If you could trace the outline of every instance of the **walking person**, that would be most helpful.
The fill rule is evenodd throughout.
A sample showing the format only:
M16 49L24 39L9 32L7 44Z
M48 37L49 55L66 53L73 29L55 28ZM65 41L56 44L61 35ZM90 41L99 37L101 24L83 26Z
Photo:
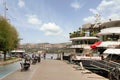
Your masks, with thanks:
M46 53L43 54L44 59L46 59Z
M41 62L41 54L38 54L38 62Z

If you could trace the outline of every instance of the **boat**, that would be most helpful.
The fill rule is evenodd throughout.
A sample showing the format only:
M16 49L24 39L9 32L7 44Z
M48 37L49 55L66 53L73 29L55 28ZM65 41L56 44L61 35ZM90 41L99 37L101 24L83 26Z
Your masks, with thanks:
M91 44L92 44L99 41L99 38L98 37L94 37L87 36L83 37L79 37L71 38L72 44L72 46L70 48L74 49L75 53L74 56L73 54L71 58L73 59L71 59L73 63L78 64L78 66L81 61L83 63L81 64L85 67L83 68L89 68L94 69L96 68L91 68L91 65L90 65L93 60L101 60L101 57L97 56L95 56L94 55L93 56L94 50L92 50L91 46L90 48Z
M94 37L77 37L69 39L72 41L72 44L70 48L74 49L75 51L74 52L78 55L88 55L91 53L89 51L91 50L90 45L100 40L98 39L100 38Z
M101 30L101 32L96 35L102 38L102 39L100 42L99 40L94 42L94 44L88 46L91 48L87 49L84 47L83 46L81 50L83 50L82 53L84 55L77 55L75 59L73 59L73 61L78 63L81 62L82 62L83 66L87 69L97 70L98 71L102 71L103 70L104 72L104 69L99 68L95 66L93 66L94 62L101 62L102 61L104 65L106 63L103 62L103 58L107 57L105 56L103 56L103 52L109 48L116 48L116 46L120 45L120 34L119 36L120 32L120 27L113 27L109 28L106 28ZM95 51L94 50L98 53L99 53L99 56L87 56L84 54L88 53L86 54L91 53L95 53L91 51ZM78 47L80 48L80 44ZM86 52L84 51L89 50ZM77 46L74 47L77 48ZM106 39L103 38L108 38ZM83 45L82 43L81 45ZM86 45L88 45L87 43Z
M93 61L91 65L92 66L96 68L98 68L98 70L102 70L104 74L105 73L108 73L109 75L109 79L112 80L120 80L120 49L118 49L108 48L110 49L106 49L103 53L103 54L107 54L107 57L103 60L98 60L100 61L96 60L98 61Z
M98 45L94 46L98 49L99 53L103 56L103 59L101 60L94 61L91 63L91 67L92 66L96 68L100 71L102 71L102 73L107 73L109 76L109 80L120 80L120 50L119 46L118 48L116 47L120 45L120 27L111 27L109 28L102 29L100 33L98 33L98 37L99 35L102 39L102 42ZM105 59L104 57L105 55Z
M101 56L105 50L109 48L115 48L120 45L120 27L109 27L111 28L106 28L101 30L97 35L97 36L101 37L101 41L100 44L96 45L92 44L94 45L90 45L94 48L97 48L98 51Z

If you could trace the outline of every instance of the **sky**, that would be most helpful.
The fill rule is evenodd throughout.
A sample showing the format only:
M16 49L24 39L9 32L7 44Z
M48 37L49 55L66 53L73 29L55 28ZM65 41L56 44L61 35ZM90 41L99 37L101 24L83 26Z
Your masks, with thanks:
M98 14L99 14L101 18L101 22L108 21L109 19L116 20L120 19L120 0L0 0L0 15L4 16L5 12L4 13L4 8L3 3L6 2L6 6L8 10L6 10L6 17L11 24L16 28L19 34L19 38L21 38L20 44L28 43L59 43L68 42L70 41L69 37L69 33L78 30L83 24L90 23L94 23L95 21L95 15Z

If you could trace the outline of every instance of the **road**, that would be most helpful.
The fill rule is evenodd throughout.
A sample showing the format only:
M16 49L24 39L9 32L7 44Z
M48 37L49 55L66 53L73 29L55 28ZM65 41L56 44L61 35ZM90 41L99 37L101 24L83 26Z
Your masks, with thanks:
M75 65L67 64L66 62L58 60L42 60L42 62L40 63L34 64L36 65L31 65L31 66L30 70L21 72L20 69L12 73L1 79L0 80L109 80L96 74L89 72L91 71L85 70L77 70L74 68L72 67Z

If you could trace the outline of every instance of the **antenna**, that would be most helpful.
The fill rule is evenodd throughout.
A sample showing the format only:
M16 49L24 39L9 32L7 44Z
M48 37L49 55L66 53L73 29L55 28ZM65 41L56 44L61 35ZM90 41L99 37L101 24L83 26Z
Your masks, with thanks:
M94 24L93 28L98 28L101 23L100 20L101 20L101 16L98 14L95 15L96 20L95 21L95 26Z
M101 17L99 14L96 14L95 17L96 18L95 23L100 23Z

